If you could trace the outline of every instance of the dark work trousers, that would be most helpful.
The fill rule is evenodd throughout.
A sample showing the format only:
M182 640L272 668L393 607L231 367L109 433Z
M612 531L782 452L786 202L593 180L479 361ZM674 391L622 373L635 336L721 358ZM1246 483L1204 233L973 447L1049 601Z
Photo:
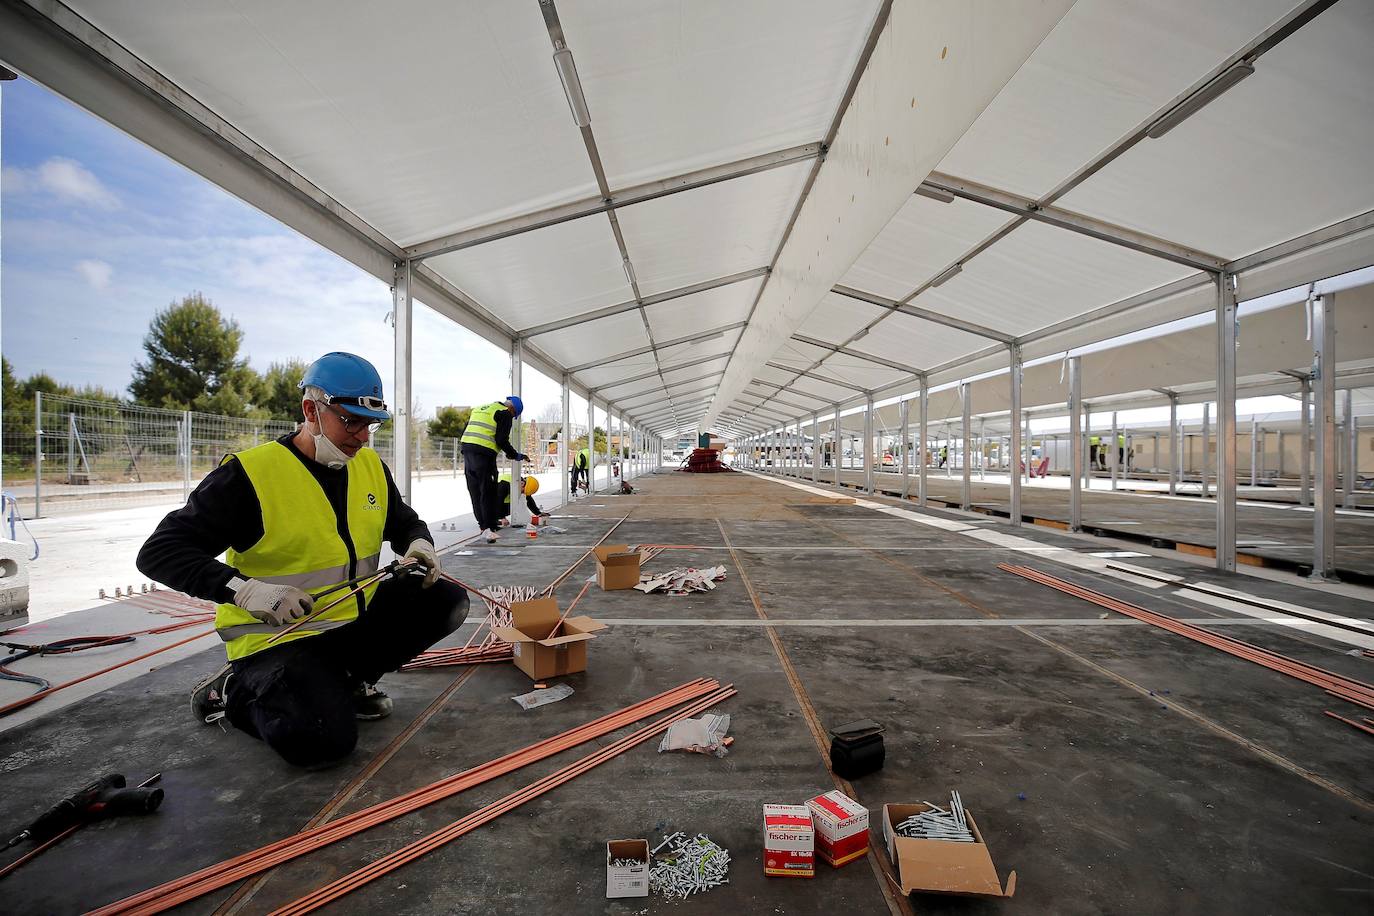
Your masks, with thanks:
M361 616L346 626L263 650L232 662L233 672L226 686L228 721L236 728L264 741L293 766L316 766L340 760L352 751L357 741L357 724L352 703L353 692L361 682L374 683L459 627L466 618L469 602L465 589L441 579L428 589L421 589L422 576L384 581Z
M498 476L497 453L484 447L465 443L462 450L466 481L474 516L481 531L497 530L500 518L497 489Z
M569 494L576 494L580 480L587 480L588 474L588 469L574 464L570 472L570 485Z

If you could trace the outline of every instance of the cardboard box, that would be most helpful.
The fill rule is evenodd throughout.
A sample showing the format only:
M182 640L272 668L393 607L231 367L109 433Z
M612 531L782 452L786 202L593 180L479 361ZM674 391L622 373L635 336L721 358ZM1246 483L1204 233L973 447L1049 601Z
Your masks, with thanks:
M641 553L633 551L626 545L602 545L593 549L597 565L597 582L603 590L631 589L640 582Z
M609 840L606 845L607 884L606 889L606 898L646 897L649 893L650 854L648 841L644 839ZM614 861L634 859L637 864L630 866L613 866Z
M764 805L764 873L769 876L814 877L814 826L809 807L802 805Z
M587 643L597 632L606 626L586 616L567 617L555 638L547 638L560 618L557 601L552 596L524 602L511 603L513 626L493 628L494 635L512 644L515 666L534 680L585 671L587 662Z
M895 826L910 817L929 808L923 804L889 804L883 806L883 830L888 853L897 870L902 893L907 894L916 891L975 896L1012 897L1015 891L1016 873L1012 870L1003 889L983 838L970 812L965 809L964 813L975 842L971 843L901 837L895 833Z
M869 812L864 806L838 791L832 791L811 799L806 803L812 814L816 838L815 846L817 855L834 867L839 867L862 856L867 852L869 843Z

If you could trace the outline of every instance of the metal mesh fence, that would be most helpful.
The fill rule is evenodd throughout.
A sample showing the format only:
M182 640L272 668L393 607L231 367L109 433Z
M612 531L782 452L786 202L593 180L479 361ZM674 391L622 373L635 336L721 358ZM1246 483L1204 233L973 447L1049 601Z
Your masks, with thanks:
M32 414L8 411L4 423L4 489L15 498L24 517L94 509L126 507L184 499L189 490L227 454L290 432L296 424L286 421L259 421L193 412L151 408L41 393L36 395Z
M293 432L296 422L276 420L265 421L155 408L39 393L32 405L5 405L3 424L3 490L14 498L24 518L183 501L200 480L228 454ZM412 452L415 478L463 474L459 438L429 436L425 422L416 423ZM558 446L564 424L558 419L523 422L518 448L530 456L530 468L535 474L558 470ZM371 445L389 466L394 466L394 430L386 425L372 434ZM573 441L586 435L585 425L572 424Z

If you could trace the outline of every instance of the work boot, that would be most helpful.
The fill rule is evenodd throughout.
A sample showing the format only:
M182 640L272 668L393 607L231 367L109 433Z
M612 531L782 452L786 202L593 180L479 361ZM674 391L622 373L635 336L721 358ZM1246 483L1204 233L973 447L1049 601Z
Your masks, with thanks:
M393 702L389 696L372 684L361 682L354 688L352 699L356 719L367 721L378 720L387 717L393 710Z
M485 534L485 539L487 543L496 543L499 539L499 535L496 530L488 530Z
M214 724L225 717L227 704L227 682L232 676L232 667L226 664L223 668L203 679L194 686L191 695L191 708L196 718L204 724Z

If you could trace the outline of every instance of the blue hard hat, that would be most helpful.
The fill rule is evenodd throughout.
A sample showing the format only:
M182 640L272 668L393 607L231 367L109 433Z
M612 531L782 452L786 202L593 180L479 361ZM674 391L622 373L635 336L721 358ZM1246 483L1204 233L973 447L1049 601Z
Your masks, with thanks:
M520 416L523 412L523 401L519 396L511 395L505 400L513 406L515 414L515 416Z
M367 360L354 354L336 351L325 354L308 366L299 387L317 387L328 395L328 402L338 406L350 413L379 420L388 420L391 416L383 399L382 380L376 368Z

